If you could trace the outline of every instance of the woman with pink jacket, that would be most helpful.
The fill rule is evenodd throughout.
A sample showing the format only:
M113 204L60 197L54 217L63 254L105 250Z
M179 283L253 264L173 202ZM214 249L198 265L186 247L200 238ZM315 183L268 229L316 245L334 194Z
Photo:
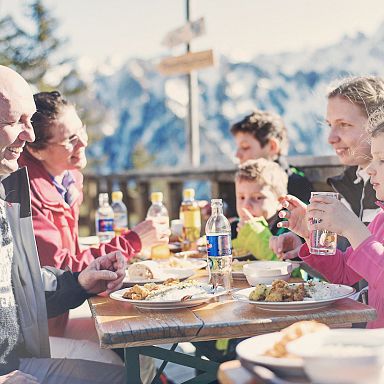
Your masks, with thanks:
M323 274L330 282L351 285L363 278L368 282L368 304L375 308L377 312L377 320L368 323L368 328L379 328L384 327L384 211L384 204L380 202L377 203L381 210L367 228L352 211L350 211L341 201L329 197L317 196L312 198L308 207L295 197L289 195L283 199L283 206L288 210L281 213L281 217L285 217L287 221L278 223L306 239L306 243L301 248L299 254L301 259ZM370 119L371 133L371 150L372 160L367 170L378 200L384 200L384 109L372 115ZM345 252L337 250L335 255L322 256L310 254L308 246L310 230L316 229L333 231L347 238L351 245ZM291 240L288 236L281 235L273 245L276 251L281 253ZM322 220L317 224L312 223L314 218Z
M152 221L147 220L140 223L125 234L113 238L110 242L91 248L81 249L79 245L78 224L79 212L83 194L82 185L83 176L80 171L86 164L85 150L88 139L86 129L79 117L74 106L65 100L58 91L38 93L34 95L37 112L31 117L36 139L33 143L27 143L25 148L19 159L19 165L27 167L30 181L33 224L40 262L44 266L50 266L62 269L69 268L74 272L80 272L96 258L104 254L119 250L128 261L143 247L167 243L169 233L160 231ZM67 322L67 314L51 320L49 324L51 336L62 336Z

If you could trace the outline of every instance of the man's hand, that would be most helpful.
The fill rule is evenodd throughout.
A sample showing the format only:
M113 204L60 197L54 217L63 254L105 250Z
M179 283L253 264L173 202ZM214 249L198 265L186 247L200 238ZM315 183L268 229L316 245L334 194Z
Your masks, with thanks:
M291 195L287 195L280 198L279 200L285 210L279 212L279 217L287 219L286 221L282 221L277 224L279 228L280 227L287 228L294 232L305 239L309 239L309 232L307 218L307 206L301 201L297 198Z
M300 237L292 232L288 232L280 235L281 236L272 236L269 241L269 245L271 249L276 255L279 259L283 260L288 259L293 259L297 257L302 244Z
M0 376L0 384L39 384L39 381L33 376L17 370L16 370L2 376Z
M158 225L152 220L148 219L142 222L141 222L131 229L140 237L142 248L152 247L157 245L166 244L169 242L169 238L171 231L162 224Z
M122 283L125 276L126 263L124 258L120 251L116 251L97 258L85 269L79 274L78 279L79 284L89 293L93 294L97 294L105 291L109 293L118 289L122 286Z

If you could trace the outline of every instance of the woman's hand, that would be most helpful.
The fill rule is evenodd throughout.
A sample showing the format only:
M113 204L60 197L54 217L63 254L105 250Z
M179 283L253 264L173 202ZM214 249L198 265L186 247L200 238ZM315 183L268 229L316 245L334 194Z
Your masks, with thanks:
M152 247L157 245L166 244L169 242L169 237L171 233L170 229L165 226L167 225L157 224L152 220L148 219L141 222L131 229L140 237L142 248Z
M308 208L308 214L310 229L313 230L326 230L334 232L347 238L351 244L354 249L362 242L371 235L371 234L367 228L354 213L347 208L344 204L337 199L327 196L316 196L311 199Z
M271 249L276 255L279 259L283 260L288 259L293 259L297 257L302 244L301 238L292 232L288 232L278 236L272 236L269 241L269 245Z
M286 221L282 221L277 224L279 228L280 227L287 228L294 232L301 237L305 239L309 239L309 231L306 214L307 212L307 206L301 201L297 198L291 195L287 195L280 198L279 200L285 210L279 212L279 217L286 219Z

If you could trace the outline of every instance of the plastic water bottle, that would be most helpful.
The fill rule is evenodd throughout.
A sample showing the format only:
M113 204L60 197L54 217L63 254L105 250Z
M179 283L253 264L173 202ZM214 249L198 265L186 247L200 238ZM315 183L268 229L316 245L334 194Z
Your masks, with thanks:
M231 235L231 228L228 220L223 213L223 203L221 199L212 199L211 202L212 213L206 224L205 231L206 233L207 243L209 277L209 281L213 286L215 290L220 286L225 288L228 292L231 288L232 274L232 258Z
M167 208L163 205L163 193L159 192L153 192L151 195L151 200L152 204L149 209L147 213L147 219L154 220L153 221L160 231L166 231L169 227L169 216ZM168 244L161 244L163 245L158 245L151 248L151 259L159 259L168 258L170 255Z
M194 189L185 189L183 192L183 200L180 207L180 218L182 222L183 226L182 241L183 239L182 246L183 251L186 251L197 248L196 243L200 237L201 225L201 219L200 208L195 198L195 193Z
M127 208L122 200L124 194L120 191L113 191L112 194L112 202L111 206L113 210L114 214L114 223L113 227L116 236L122 235L124 233L128 230L128 223Z
M113 228L114 217L114 213L111 206L109 204L109 200L108 193L99 193L99 207L97 210L95 219L96 229L96 233L99 238L99 242L109 242L115 235Z

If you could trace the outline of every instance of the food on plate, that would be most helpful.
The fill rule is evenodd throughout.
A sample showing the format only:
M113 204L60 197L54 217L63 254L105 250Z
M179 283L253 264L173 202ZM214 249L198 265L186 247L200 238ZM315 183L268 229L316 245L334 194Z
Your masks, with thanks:
M273 346L265 351L264 355L277 358L296 357L296 356L289 354L286 348L287 344L292 341L297 339L307 334L314 333L326 330L330 328L326 325L313 320L309 321L299 321L280 331L281 337L275 342Z
M232 265L232 272L241 272L243 271L243 267L244 265L250 263L246 261L241 261L234 259Z
M194 268L194 264L190 261L186 259L181 259L174 257L170 257L168 263L164 264L166 267L179 268L189 268L193 269Z
M130 288L123 294L123 298L135 300L158 301L183 301L189 299L205 297L212 294L212 285L193 280L190 280L182 282L175 281L171 282L166 282L162 284L146 284L143 286L135 285L134 287Z
M249 295L249 300L255 301L278 302L282 302L303 301L305 297L310 297L309 293L306 289L303 283L299 284L292 285L282 280L275 280L269 288L267 285L261 284L257 284L254 289Z
M156 262L149 260L138 262L133 264L129 265L128 270L129 279L133 281L137 280L138 281L156 279L161 279L164 275L164 274L159 266Z
M179 258L203 258L207 255L197 250L191 250L189 251L185 251L176 253L175 256Z
M138 300L144 300L153 291L158 290L164 287L175 285L179 283L179 279L173 279L169 278L165 282L161 284L151 283L144 284L143 286L137 285L137 284L130 288L126 291L124 292L123 297L127 299Z

